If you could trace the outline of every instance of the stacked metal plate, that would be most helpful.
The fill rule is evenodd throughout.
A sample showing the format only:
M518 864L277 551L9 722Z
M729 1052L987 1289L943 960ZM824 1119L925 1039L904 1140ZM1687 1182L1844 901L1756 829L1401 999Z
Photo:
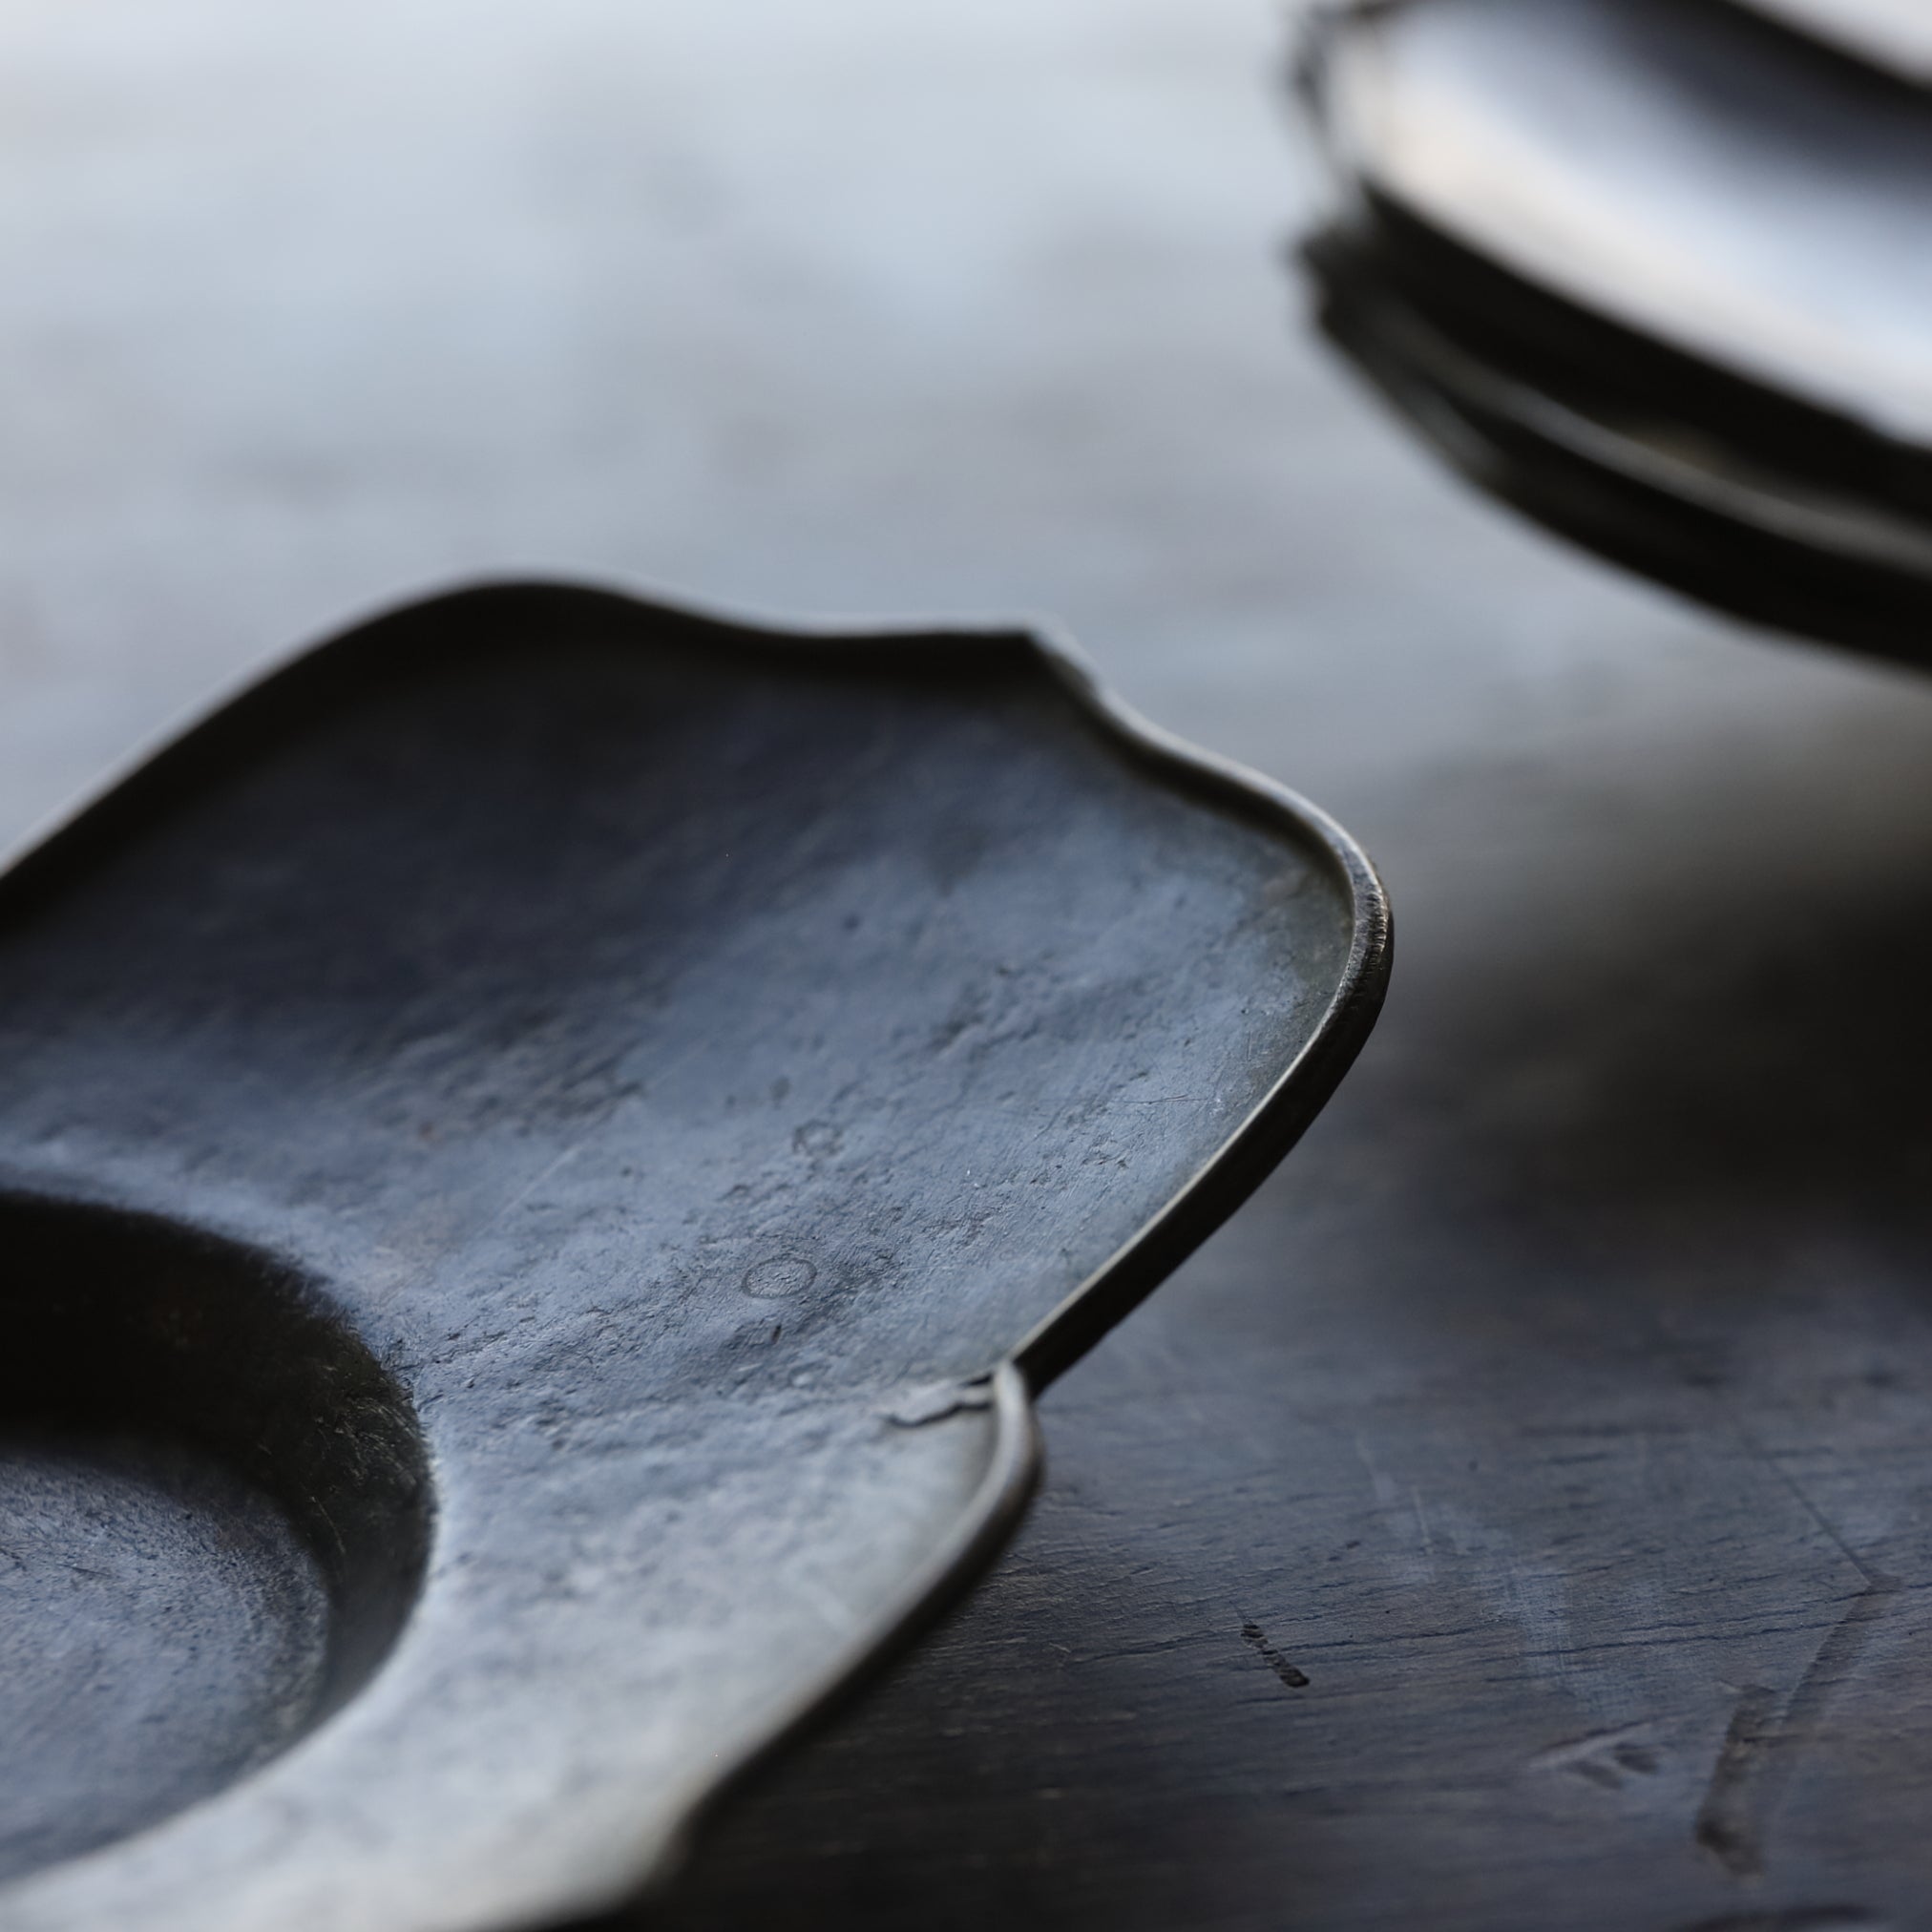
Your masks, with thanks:
M1898 0L1387 0L1322 11L1310 29L1301 77L1335 175L1333 219L1306 246L1325 327L1412 423L1467 474L1560 534L1735 614L1812 636L1932 664L1932 5Z
M1923 0L1747 0L1753 10L1809 35L1824 45L1922 86L1932 85L1932 8Z

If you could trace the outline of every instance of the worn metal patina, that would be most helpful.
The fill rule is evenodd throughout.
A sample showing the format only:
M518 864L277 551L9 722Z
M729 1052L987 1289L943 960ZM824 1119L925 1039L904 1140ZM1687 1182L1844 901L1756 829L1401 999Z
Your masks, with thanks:
M322 1932L536 1925L603 1909L651 1881L707 1796L975 1571L1015 1520L1036 1469L1028 1396L1159 1281L1277 1160L1347 1066L1378 1004L1389 930L1380 888L1347 836L1295 799L1160 741L1094 691L1063 651L1024 635L785 637L579 589L505 585L414 606L323 647L218 714L18 864L0 891L0 1123L10 1499L43 1546L4 1630L3 1915L10 1932Z

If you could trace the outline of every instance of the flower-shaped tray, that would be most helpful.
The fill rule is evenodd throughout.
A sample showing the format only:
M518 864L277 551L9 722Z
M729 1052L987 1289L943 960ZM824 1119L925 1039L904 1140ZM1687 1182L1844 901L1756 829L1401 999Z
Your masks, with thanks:
M1356 847L1295 798L1176 747L1127 718L1055 646L1011 633L887 638L777 635L577 588L503 585L393 613L283 669L131 776L0 879L0 1167L7 1345L0 1365L0 1919L11 1932L463 1932L581 1922L649 1886L707 1798L984 1564L1017 1517L1036 1467L1028 1397L1166 1274L1270 1167L1333 1088L1373 1020L1387 959L1385 901Z

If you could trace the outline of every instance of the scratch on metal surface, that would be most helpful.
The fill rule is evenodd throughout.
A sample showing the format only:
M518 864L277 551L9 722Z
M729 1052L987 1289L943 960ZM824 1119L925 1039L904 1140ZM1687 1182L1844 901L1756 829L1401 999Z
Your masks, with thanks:
M886 1420L901 1428L916 1428L942 1420L963 1412L984 1410L993 1405L993 1394L990 1381L984 1378L967 1382L943 1382L913 1391L887 1413Z
M526 1202L581 1152L590 1138L586 1136L566 1147L523 1186L511 1194L477 1230L478 1239L493 1233L523 1206Z

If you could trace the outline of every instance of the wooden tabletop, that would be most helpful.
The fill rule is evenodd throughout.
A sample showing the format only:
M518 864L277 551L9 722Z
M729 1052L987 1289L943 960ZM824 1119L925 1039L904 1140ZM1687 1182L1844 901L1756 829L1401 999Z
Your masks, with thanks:
M779 615L1059 615L1127 695L1165 724L1308 790L1369 843L1396 897L1397 970L1383 1023L1329 1113L1249 1209L1046 1399L1048 1485L1008 1561L936 1637L725 1812L657 1922L667 1927L1430 1928L1832 1932L1932 1923L1931 1115L1923 1098L1932 974L1932 683L1741 633L1552 546L1439 474L1308 338L1282 255L1315 190L1279 97L1282 25L1263 0L659 0L461 8L451 1L27 0L0 24L0 824L19 834L178 714L281 652L384 601L487 572L572 571Z

